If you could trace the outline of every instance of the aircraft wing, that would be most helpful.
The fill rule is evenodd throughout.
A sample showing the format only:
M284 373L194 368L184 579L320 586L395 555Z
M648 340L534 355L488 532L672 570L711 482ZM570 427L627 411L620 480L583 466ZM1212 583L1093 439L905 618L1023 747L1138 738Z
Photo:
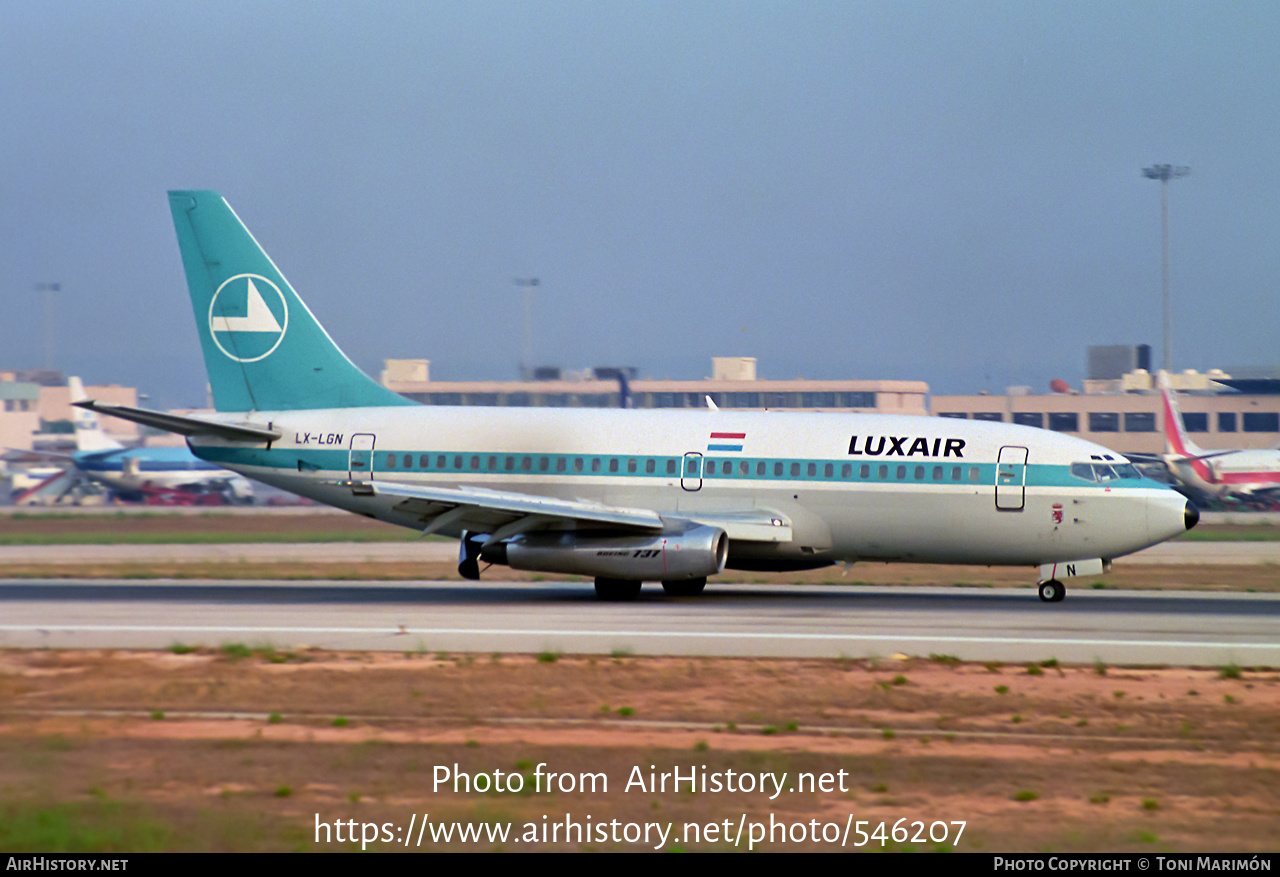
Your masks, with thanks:
M791 540L792 531L789 519L778 513L766 510L743 512L679 512L661 513L651 509L614 506L591 502L477 488L440 488L383 481L342 481L356 495L396 498L395 509L422 517L424 535L447 529L491 533L488 541L495 542L529 530L544 528L559 523L651 532L659 532L673 523L685 522L720 527L733 540L783 542Z
M215 436L233 441L244 441L268 443L280 439L281 431L252 424L231 424L189 416L176 415L163 412L91 400L72 403L79 407L187 436Z

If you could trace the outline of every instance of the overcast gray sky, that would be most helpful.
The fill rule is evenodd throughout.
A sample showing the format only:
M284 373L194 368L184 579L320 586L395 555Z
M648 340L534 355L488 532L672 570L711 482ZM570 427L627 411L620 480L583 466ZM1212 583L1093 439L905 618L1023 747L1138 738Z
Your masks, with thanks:
M221 191L345 351L374 375L385 357L430 357L436 379L514 378L523 342L519 277L537 276L534 360L568 368L625 363L652 377L703 378L713 355L756 355L761 377L926 379L937 394L1082 380L1088 344L1147 343L1161 351L1159 185L1140 176L1154 162L1191 166L1192 176L1170 184L1176 368L1278 364L1280 248L1280 3L1264 2L631 2L262 2L85 2L10 0L0 5L0 369L40 366L46 357L40 282L60 282L52 364L87 381L135 384L159 406L201 404L205 379L164 191L200 187Z

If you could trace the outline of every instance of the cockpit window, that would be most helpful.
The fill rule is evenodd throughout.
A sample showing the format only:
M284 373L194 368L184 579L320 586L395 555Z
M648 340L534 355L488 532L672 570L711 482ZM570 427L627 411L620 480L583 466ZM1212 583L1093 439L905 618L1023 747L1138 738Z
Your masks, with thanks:
M1085 480L1102 483L1123 479L1138 479L1142 477L1139 471L1131 464L1073 463L1070 470L1072 475Z

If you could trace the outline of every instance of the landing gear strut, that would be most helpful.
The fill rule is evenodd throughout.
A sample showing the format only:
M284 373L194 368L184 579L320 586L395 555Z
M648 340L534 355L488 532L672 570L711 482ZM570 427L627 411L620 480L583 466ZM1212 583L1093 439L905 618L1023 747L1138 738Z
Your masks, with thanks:
M1066 588L1060 581L1053 579L1039 583L1039 596L1042 601L1048 603L1053 603L1060 602L1066 597Z
M662 585L665 593L671 596L695 596L701 593L705 587L708 580L704 577L691 579L662 581Z
M598 577L595 581L595 589L598 599L613 602L630 601L636 599L641 592L642 582L637 580L629 580Z

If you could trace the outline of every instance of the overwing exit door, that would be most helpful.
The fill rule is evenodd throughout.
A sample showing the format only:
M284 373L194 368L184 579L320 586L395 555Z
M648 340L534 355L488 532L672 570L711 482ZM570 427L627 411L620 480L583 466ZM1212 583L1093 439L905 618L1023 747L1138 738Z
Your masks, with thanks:
M703 455L697 452L689 452L684 455L683 466L681 477L681 487L687 491L699 491L702 485Z

